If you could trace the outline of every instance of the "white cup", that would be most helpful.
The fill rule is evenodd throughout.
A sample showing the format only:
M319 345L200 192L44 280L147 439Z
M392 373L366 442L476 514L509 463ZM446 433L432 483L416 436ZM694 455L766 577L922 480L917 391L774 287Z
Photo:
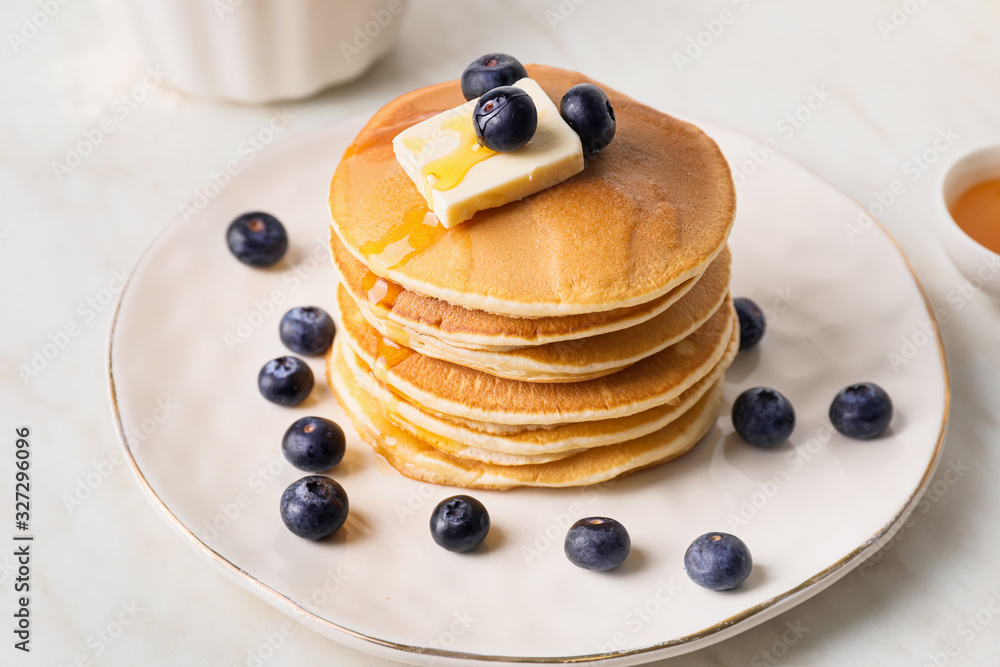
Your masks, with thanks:
M960 228L949 211L959 197L972 187L987 180L1000 178L1000 145L988 145L956 158L939 176L937 201L940 235L946 250L957 268L978 288L1000 298L1000 255L988 249L973 239Z
M168 82L199 97L257 104L308 96L324 88L359 76L389 49L395 39L407 0L103 0L103 10L111 29L144 66L161 68Z

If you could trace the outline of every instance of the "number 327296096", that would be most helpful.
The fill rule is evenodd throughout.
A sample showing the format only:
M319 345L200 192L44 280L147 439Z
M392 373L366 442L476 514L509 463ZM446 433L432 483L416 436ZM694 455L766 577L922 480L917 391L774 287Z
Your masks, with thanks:
M28 439L30 432L28 426L16 429L17 437L15 455L16 459L15 464L16 469L15 478L15 517L16 527L22 530L27 530L30 517L30 443Z

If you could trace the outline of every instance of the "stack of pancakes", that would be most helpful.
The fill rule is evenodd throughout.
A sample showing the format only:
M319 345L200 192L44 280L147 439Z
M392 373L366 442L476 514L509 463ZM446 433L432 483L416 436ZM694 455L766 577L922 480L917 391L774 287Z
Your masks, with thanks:
M331 183L331 252L342 282L338 288L339 334L326 363L329 384L364 439L399 472L419 480L465 487L564 486L592 484L677 457L690 449L713 424L720 406L722 376L739 348L738 322L728 293L730 256L726 244L735 213L735 194L728 166L716 144L698 129L606 88L617 117L617 136L576 177L522 200L477 213L472 219L448 231L437 225L424 200L395 159L391 141L402 129L464 103L458 82L449 82L405 94L376 113L345 153ZM585 76L556 68L529 65L528 72L555 102Z

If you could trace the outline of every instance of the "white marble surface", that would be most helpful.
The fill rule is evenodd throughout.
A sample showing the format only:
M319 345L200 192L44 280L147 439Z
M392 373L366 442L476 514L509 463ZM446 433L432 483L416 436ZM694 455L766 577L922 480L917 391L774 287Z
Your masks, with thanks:
M363 80L284 108L293 116L277 138L372 108L409 88L457 76L468 60L489 49L505 50L524 59L579 69L645 101L717 121L761 137L867 205L899 179L895 200L880 216L905 249L946 322L942 326L953 382L952 426L936 482L914 519L878 558L812 600L740 636L668 664L685 665L993 664L1000 649L1000 576L995 568L1000 539L992 531L1000 494L991 477L1000 465L994 404L1000 394L997 302L968 288L935 238L934 182L945 159L1000 135L996 34L1000 29L1000 7L985 0L807 3L784 0L718 0L704 3L510 2L413 1L397 48ZM88 0L7 0L0 11L0 203L0 306L4 373L0 381L0 485L4 516L11 517L15 426L30 425L33 456L33 653L14 652L9 630L3 634L0 663L16 665L244 665L277 632L282 646L262 664L389 665L312 634L231 583L180 540L152 510L122 462L106 399L105 348L113 293L150 239L227 162L253 159L245 141L268 124L273 110L197 102L148 77L146 92L130 93L147 75L109 44L95 8ZM52 165L102 123L114 129L61 181ZM673 57L725 10L728 22L692 62L679 69ZM13 613L10 548L0 554L0 614ZM36 375L23 380L17 371L51 340L66 343ZM59 11L15 50L10 39L44 5ZM912 156L934 152L934 139L949 128L958 138L923 172ZM827 98L795 125L786 120L818 90ZM898 29L889 31L896 3L916 13L895 15ZM146 98L128 106L121 95Z

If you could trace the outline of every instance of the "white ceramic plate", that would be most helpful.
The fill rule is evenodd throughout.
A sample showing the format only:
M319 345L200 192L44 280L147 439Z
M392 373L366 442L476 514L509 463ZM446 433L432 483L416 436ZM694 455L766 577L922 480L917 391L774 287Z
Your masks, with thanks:
M208 205L192 218L174 220L143 255L124 292L112 330L109 355L113 413L132 469L152 502L192 545L252 592L321 633L361 650L417 664L566 662L585 657L624 666L688 652L750 628L823 590L879 548L914 507L937 463L947 418L949 391L942 349L922 291L894 242L878 224L859 222L860 206L780 154L756 168L750 153L759 143L718 125L699 123L717 140L736 170L755 171L738 189L739 213L731 243L734 257L733 294L754 297L771 318L763 344L737 360L727 378L723 416L693 452L678 461L595 488L474 493L490 510L493 527L484 548L474 554L451 554L433 544L426 524L434 504L458 491L410 481L379 461L349 428L347 458L332 474L350 494L351 515L344 529L320 544L297 538L285 529L278 514L278 498L287 485L304 474L287 465L280 454L280 437L294 419L315 413L348 424L324 383L322 359L310 360L318 385L304 405L292 409L271 405L258 394L255 375L267 360L286 353L277 335L280 316L293 305L335 306L335 278L327 254L327 185L340 155L365 120L358 118L274 146L225 189L207 193ZM734 433L727 412L738 392L755 385L774 386L793 400L799 422L789 443L770 452L744 445ZM754 555L754 574L737 590L719 594L689 582L681 566L686 545L701 533L722 530L742 536ZM837 390L861 379L877 381L893 396L897 413L886 437L861 443L831 432L825 414ZM594 573L571 566L561 548L568 523L592 514L615 517L629 529L634 549L625 565L612 573ZM292 239L286 258L271 270L254 270L235 261L225 245L224 230L236 215L257 208L281 217Z

